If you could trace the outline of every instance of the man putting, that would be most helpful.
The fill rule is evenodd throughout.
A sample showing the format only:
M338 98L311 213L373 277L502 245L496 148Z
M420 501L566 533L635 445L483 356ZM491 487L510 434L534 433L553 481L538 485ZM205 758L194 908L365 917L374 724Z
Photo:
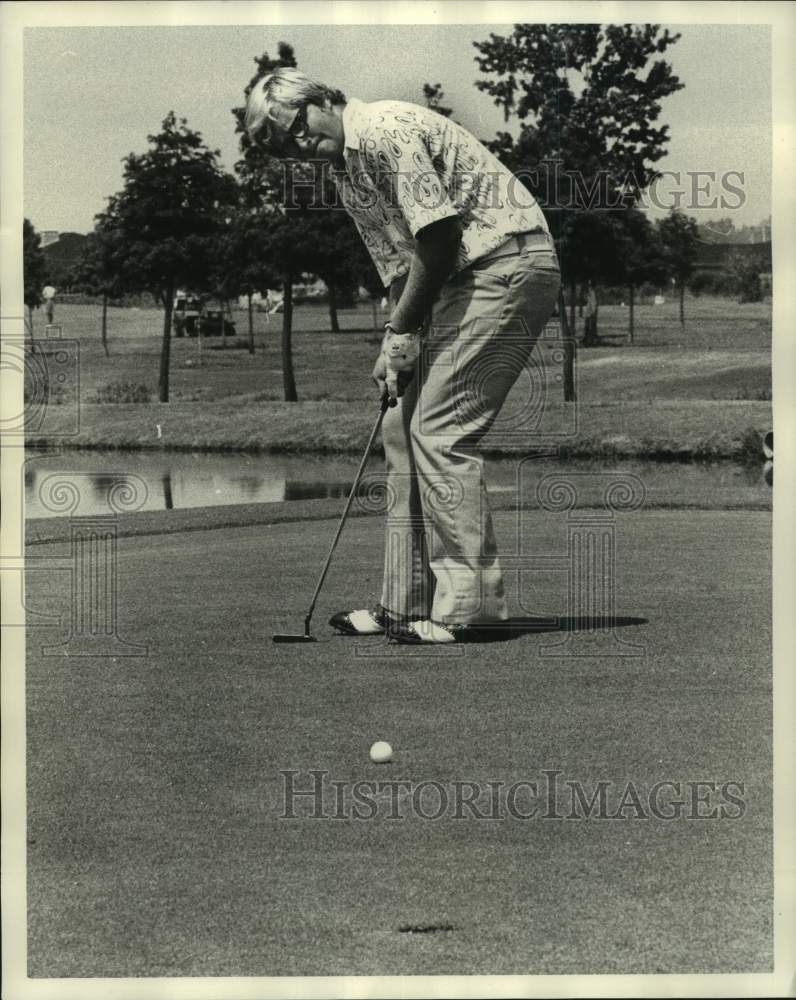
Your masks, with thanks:
M554 245L540 207L497 158L461 126L429 109L401 101L362 102L314 80L294 68L283 67L257 81L249 94L245 122L248 135L278 157L329 162L341 201L353 219L388 291L391 310L373 377L390 404L382 426L389 500L382 595L375 608L340 612L329 621L341 633L360 636L387 633L398 642L431 644L473 640L482 626L507 620L508 612L478 444L494 422L511 388L527 364L535 342L554 309L561 280Z

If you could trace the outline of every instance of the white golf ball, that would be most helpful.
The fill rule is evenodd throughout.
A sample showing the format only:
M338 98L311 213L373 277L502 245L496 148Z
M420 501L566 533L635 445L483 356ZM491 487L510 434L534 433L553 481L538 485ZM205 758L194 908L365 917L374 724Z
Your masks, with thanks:
M376 763L384 763L388 762L392 759L393 751L391 745L384 741L378 741L372 745L369 752L371 760Z

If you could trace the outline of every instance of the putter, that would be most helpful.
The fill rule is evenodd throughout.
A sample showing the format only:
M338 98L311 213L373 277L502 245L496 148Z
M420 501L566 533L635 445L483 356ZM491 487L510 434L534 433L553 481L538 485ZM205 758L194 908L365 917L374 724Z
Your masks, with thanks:
M329 568L332 558L355 496L375 439L380 429L384 415L389 405L389 397L385 397L381 402L379 414L370 436L329 552L319 579L310 605L304 621L304 632L293 634L274 634L272 638L274 643L294 643L313 642L317 641L310 633L310 623L316 603Z

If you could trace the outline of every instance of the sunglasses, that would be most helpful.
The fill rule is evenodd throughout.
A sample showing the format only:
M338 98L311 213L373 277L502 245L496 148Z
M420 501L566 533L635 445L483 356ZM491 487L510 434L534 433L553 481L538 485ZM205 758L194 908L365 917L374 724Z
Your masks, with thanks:
M307 105L303 105L298 111L289 129L289 134L295 139L304 139L309 133L309 126L307 120Z
M269 149L272 154L279 156L288 156L296 149L295 142L300 142L310 134L310 128L307 121L307 106L303 105L290 119L289 114L280 113L262 126L258 139Z

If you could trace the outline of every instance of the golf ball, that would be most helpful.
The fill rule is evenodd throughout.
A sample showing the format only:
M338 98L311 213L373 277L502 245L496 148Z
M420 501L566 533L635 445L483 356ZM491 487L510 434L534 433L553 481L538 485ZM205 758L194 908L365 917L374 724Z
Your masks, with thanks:
M391 745L384 741L378 741L373 744L370 749L370 759L376 763L387 763L392 759L393 751Z

